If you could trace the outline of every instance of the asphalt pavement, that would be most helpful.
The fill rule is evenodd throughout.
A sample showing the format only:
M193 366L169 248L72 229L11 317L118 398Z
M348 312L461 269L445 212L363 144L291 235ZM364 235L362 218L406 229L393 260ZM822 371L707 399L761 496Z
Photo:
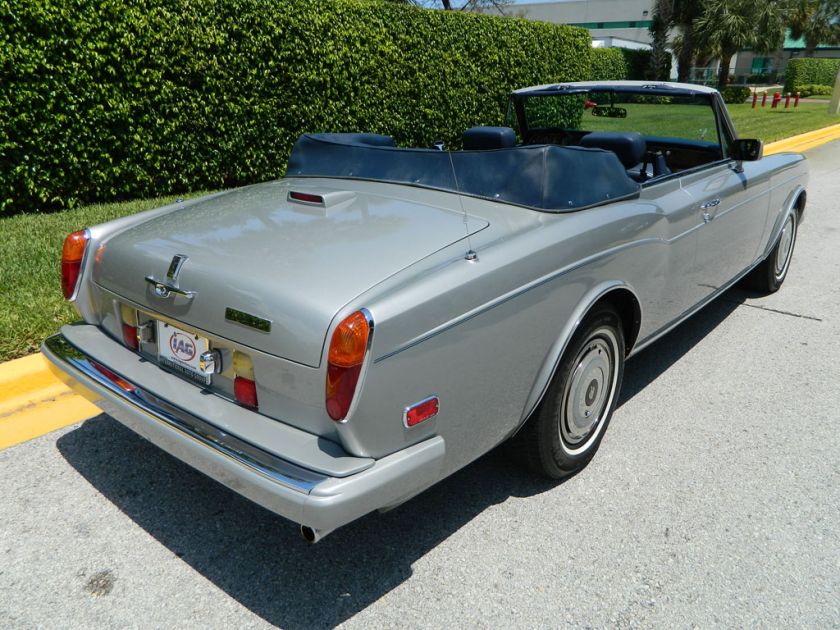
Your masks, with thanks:
M773 627L840 628L840 216L840 140L808 152L812 173L807 207L789 275L780 293L764 298L736 288L628 363L621 402L596 458L584 471L560 484L533 479L499 453L492 453L399 508L385 514L373 514L339 530L312 547L301 541L294 525L258 507L161 452L104 415L0 452L0 628L198 627L464 627Z

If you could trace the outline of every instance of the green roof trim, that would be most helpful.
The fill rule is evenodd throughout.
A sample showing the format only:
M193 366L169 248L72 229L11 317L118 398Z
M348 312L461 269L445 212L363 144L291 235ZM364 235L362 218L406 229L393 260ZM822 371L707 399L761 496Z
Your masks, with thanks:
M805 42L804 37L797 39L792 39L790 30L787 29L783 46L784 50L805 50ZM840 46L824 44L820 44L816 47L819 49L840 49Z

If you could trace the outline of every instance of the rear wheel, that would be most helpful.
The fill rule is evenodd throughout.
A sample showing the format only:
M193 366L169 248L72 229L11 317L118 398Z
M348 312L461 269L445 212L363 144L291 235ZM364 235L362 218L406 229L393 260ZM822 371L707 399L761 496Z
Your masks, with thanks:
M513 440L513 448L530 469L537 473L556 479L566 476L584 467L595 454L615 408L623 374L624 358L624 339L622 326L618 314L611 305L603 305L588 315L580 325L565 352L543 401L535 414Z
M794 211L787 216L783 225L781 233L775 246L768 256L745 277L745 286L764 293L772 293L778 290L784 281L790 265L797 233L798 214Z

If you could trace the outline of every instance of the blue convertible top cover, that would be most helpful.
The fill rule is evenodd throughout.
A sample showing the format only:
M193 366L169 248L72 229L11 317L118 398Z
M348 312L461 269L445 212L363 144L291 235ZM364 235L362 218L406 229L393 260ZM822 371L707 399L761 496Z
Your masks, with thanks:
M286 176L334 177L372 180L440 189L553 212L571 211L637 194L641 186L629 177L614 152L597 149L548 145L529 145L503 149L445 152L433 149L406 149L394 147L390 137L371 134L303 134L292 149L287 168Z

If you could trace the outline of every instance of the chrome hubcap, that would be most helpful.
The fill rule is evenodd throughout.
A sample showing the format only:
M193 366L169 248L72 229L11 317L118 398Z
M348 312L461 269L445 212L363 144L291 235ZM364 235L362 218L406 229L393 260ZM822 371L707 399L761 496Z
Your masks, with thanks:
M794 233L794 221L790 215L786 221L782 231L776 253L774 268L775 276L779 279L786 271L792 249Z
M615 367L617 350L617 340L610 329L598 330L586 344L580 352L575 362L575 367L567 382L561 407L560 430L562 441L571 452L583 450L587 446L587 442L596 436L601 422L610 406L614 395L617 373Z

